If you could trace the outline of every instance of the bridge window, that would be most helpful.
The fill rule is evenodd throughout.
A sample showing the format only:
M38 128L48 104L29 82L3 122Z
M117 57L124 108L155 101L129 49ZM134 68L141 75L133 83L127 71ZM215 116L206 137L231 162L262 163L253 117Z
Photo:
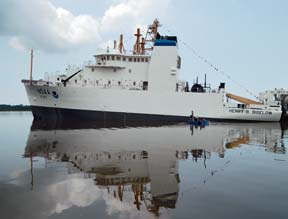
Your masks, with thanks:
M132 58L129 58L129 62L132 62Z
M148 62L148 58L145 58L145 62Z
M110 56L107 56L107 60L110 60Z
M125 61L126 61L126 58L124 56L122 60Z
M113 56L111 56L111 60L113 60L114 62L115 58L114 56Z
M116 58L119 62L121 59L121 57L117 56Z

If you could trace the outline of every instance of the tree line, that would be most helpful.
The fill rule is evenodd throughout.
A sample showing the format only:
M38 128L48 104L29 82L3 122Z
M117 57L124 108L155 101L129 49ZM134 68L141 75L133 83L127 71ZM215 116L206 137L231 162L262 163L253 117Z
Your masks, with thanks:
M0 111L28 111L32 110L30 108L30 106L19 104L21 105L14 105L0 104Z

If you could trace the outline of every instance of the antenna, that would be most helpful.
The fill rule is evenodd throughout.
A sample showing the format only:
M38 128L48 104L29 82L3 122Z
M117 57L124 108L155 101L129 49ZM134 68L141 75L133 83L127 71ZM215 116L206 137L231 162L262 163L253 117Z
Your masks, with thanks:
M117 47L117 42L118 41L114 40L114 49L118 48Z

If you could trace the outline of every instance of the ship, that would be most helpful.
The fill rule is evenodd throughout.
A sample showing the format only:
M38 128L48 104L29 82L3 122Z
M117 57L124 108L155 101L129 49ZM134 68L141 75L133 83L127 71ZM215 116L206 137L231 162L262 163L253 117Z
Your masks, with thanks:
M113 48L108 47L104 49L95 51L95 61L86 62L81 68L68 67L64 72L56 74L45 74L44 79L34 80L32 76L33 56L33 50L31 54L31 60L30 79L21 80L26 90L33 114L36 119L56 118L69 120L74 118L97 121L102 120L134 121L173 122L186 122L191 115L213 121L241 121L274 122L279 121L282 114L281 103L277 101L272 102L266 101L257 101L226 92L225 83L221 82L218 88L213 89L206 81L202 84L197 82L190 87L188 82L178 79L181 67L181 58L178 51L178 41L177 36L168 36L160 35L158 30L161 25L156 18L152 25L148 26L146 34L142 35L138 27L136 34L136 41L132 51L125 50L122 33L120 37L119 44L115 40Z

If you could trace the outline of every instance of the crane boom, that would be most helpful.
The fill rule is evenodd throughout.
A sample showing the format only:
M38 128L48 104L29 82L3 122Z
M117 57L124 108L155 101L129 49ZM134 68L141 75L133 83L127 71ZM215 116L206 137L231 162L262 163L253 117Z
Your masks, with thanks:
M263 105L263 103L259 102L246 98L236 95L229 93L226 94L227 97L240 102L246 104L251 105L249 104L259 105Z

